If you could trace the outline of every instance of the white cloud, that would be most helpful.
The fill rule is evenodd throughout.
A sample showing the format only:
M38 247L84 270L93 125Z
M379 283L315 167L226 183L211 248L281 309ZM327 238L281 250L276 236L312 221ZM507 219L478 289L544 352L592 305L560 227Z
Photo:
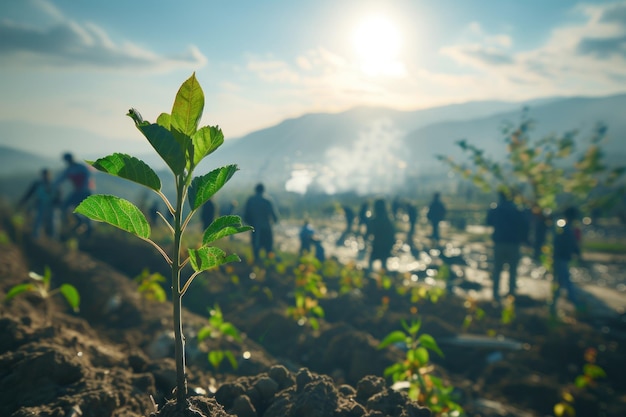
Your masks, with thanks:
M554 29L546 41L535 49L520 51L513 50L513 41L507 35L486 33L478 22L472 22L468 27L468 32L481 38L480 42L464 43L442 47L439 52L461 65L475 70L474 83L497 86L521 98L558 94L569 95L582 94L599 95L625 91L624 82L626 75L626 1L601 5L581 5L572 10L585 18L583 23L563 25ZM486 91L495 92L493 86Z
M196 69L205 65L207 58L194 46L189 46L184 54L167 56L148 50L129 41L115 42L104 29L92 22L76 22L67 18L47 0L37 0L30 2L35 11L47 18L49 24L35 26L5 19L0 22L0 63L7 66L17 67L59 67L84 66L105 69L125 69L168 70L178 68L189 68Z

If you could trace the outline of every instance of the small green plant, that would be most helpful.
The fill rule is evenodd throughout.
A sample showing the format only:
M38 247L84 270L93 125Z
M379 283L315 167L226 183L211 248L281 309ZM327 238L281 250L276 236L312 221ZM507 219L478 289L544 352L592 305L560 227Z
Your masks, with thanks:
M163 257L171 268L171 284L175 343L176 381L176 409L183 410L187 405L187 384L185 368L185 348L182 317L182 298L195 278L203 272L240 259L236 254L227 255L225 251L210 244L224 237L251 230L249 226L243 226L239 216L230 215L218 217L204 231L201 244L196 248L188 248L186 255L181 250L184 233L192 217L233 175L238 169L236 165L223 166L198 177L193 176L194 170L203 159L215 151L224 141L223 132L216 126L206 126L198 128L204 106L204 95L194 73L179 88L170 114L162 113L155 124L145 121L137 110L131 109L127 114L170 169L174 179L176 194L175 200L171 203L161 190L161 180L154 170L141 160L123 153L116 153L89 163L98 170L139 184L156 193L164 202L169 213L168 219L159 212L160 217L167 226L174 239L170 255L152 239L150 225L141 210L131 202L112 195L92 195L85 199L74 211L100 222L104 222L130 233L151 244ZM189 263L194 271L186 280L181 280L181 271Z
M466 309L467 313L464 319L462 326L464 330L467 330L475 321L479 321L483 319L485 315L485 311L481 308L479 306L476 299L469 297L464 301L464 306Z
M294 269L295 279L295 289L294 293L295 301L295 305L287 308L287 314L298 322L298 324L303 325L307 323L315 330L319 329L319 325L318 318L324 318L324 310L319 304L318 300L326 296L327 289L322 277L318 272L321 267L321 263L315 258L311 256L307 256L300 259L300 264Z
M225 337L229 337L239 342L242 341L239 331L233 324L224 320L223 314L218 304L215 304L213 309L209 309L209 323L200 330L197 335L198 341L202 341L208 338L216 339ZM233 353L228 350L211 350L208 354L208 359L212 366L217 370L224 359L228 359L233 369L237 369L238 364Z
M553 412L556 417L575 417L576 414L574 405L575 401L574 394L573 394L576 390L581 391L588 387L595 385L597 379L606 377L606 373L603 368L602 368L596 364L597 352L596 348L586 348L584 355L585 364L583 366L583 373L577 376L574 381L575 389L565 389L561 395L561 401L554 406Z
M52 274L50 269L47 265L44 269L44 276L40 275L32 271L28 273L32 281L30 282L14 285L5 296L5 302L21 294L34 292L44 300L46 308L45 313L46 320L49 319L49 304L48 300L55 294L61 294L75 313L79 311L80 299L79 293L73 285L65 283L56 289L51 289L51 280Z
M141 274L134 278L134 281L138 283L138 290L146 299L164 303L167 299L166 293L161 284L168 280L160 273L150 273L148 269L144 269Z
M432 412L448 416L459 416L463 414L463 408L453 400L453 393L454 387L446 386L441 379L431 374L435 367L430 362L429 350L443 357L443 353L432 336L428 334L418 334L421 327L421 320L417 319L408 324L404 319L401 323L404 330L397 330L390 333L378 344L378 349L382 349L394 344L406 351L404 361L393 364L384 370L385 377L391 377L394 383L405 382L408 386L408 394L411 399L430 408Z

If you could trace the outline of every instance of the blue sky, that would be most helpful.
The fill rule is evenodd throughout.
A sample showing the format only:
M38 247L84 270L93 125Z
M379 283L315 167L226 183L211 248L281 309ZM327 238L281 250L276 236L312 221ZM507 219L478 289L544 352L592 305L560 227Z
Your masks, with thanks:
M160 112L169 112L177 87L195 71L207 98L202 124L219 125L230 139L308 112L337 112L359 105L379 105L408 110L458 102L493 99L515 101L548 96L603 95L626 92L626 1L447 0L421 1L316 0L312 1L274 0L257 1L225 0L146 1L6 0L0 1L0 121L21 121L80 128L109 138L141 140L125 113L129 107L136 107L147 120L154 121Z

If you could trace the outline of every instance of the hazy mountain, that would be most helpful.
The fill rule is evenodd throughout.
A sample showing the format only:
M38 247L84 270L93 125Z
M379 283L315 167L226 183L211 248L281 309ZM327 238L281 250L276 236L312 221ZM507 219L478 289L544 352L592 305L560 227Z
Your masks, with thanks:
M608 157L620 162L626 155L626 121L623 116L623 110L626 106L626 94L599 98L557 98L533 101L525 104L496 102L470 103L409 112L370 108L359 108L337 114L311 114L285 121L276 126L256 132L227 144L211 158L210 165L236 162L241 168L234 181L243 184L260 181L298 191L312 187L329 192L353 190L363 193L390 193L408 177L442 175L446 168L434 157L439 154L462 157L456 141L466 139L497 158L503 156L506 149L503 142L502 128L505 122L519 122L524 105L529 105L529 116L536 121L532 136L537 138L550 133L560 134L576 129L580 130L579 140L584 140L598 121L608 124L611 139L606 146Z
M0 176L7 176L11 175L37 172L45 167L52 168L61 166L62 162L60 158L50 158L38 155L10 147L0 145Z
M529 106L529 114L536 122L533 137L579 129L583 141L596 122L605 122L608 126L611 139L606 148L610 157L621 162L626 156L626 120L623 116L626 100L625 95L595 98L551 98L522 103L490 101L465 103L411 111L401 111L385 108L362 107L335 114L307 114L226 142L222 147L203 162L196 172L203 173L222 165L236 163L241 169L230 182L232 188L250 190L255 182L262 181L275 191L287 189L300 192L313 189L329 192L356 191L360 193L391 193L409 178L441 176L446 168L434 157L440 153L458 158L462 156L455 142L462 138L482 148L495 157L500 157L506 152L501 131L504 122L519 122L523 106ZM12 148L25 149L57 159L61 152L70 149L82 158L91 159L119 150L137 156L156 168L164 167L155 153L139 141L117 141L94 137L80 130L36 125L27 127L15 122L0 122L0 145L9 143ZM0 160L0 166L14 166L18 158L3 150ZM39 168L50 160L27 160L16 166Z

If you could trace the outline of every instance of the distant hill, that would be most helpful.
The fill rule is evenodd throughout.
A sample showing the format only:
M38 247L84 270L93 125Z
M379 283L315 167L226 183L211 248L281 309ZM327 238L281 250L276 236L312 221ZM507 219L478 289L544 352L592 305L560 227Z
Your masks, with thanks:
M52 169L56 167L60 167L62 164L60 157L50 158L38 155L10 147L0 145L0 176L7 176L11 175L37 172L45 167Z
M297 192L312 188L328 192L355 190L361 193L392 193L407 177L445 175L445 168L434 156L440 154L462 157L455 141L466 139L495 157L502 157L506 151L501 131L505 122L515 123L520 120L522 108L528 104L530 117L536 121L533 137L540 137L549 133L561 134L574 129L581 130L579 137L582 141L598 121L608 124L610 140L606 148L610 160L623 161L626 156L626 120L623 116L623 110L626 106L626 94L597 98L555 98L522 103L485 102L481 103L469 103L408 112L371 108L359 108L337 114L311 114L285 121L273 127L256 132L231 142L214 154L211 164L238 163L242 170L233 179L241 184L263 181L281 188L286 186Z
M466 139L496 158L502 157L506 151L501 130L504 122L519 122L523 106L529 106L530 115L536 122L533 138L552 133L560 134L575 129L581 130L580 140L584 140L597 121L608 124L610 141L606 148L609 159L620 162L626 160L626 118L622 117L626 104L626 94L593 98L549 98L521 103L495 101L471 102L411 111L402 111L386 108L361 107L334 114L325 113L307 114L249 134L240 138L227 140L222 147L203 162L196 172L203 173L222 165L236 163L240 170L229 183L230 188L250 191L254 183L264 181L270 190L302 192L312 190L330 193L352 191L369 194L378 193L391 194L410 178L412 185L418 179L442 177L447 169L434 157L439 154L462 157L455 141ZM71 149L83 158L92 159L117 150L139 157L156 168L164 167L156 154L144 143L135 140L122 143L104 138L85 137L86 133L79 130L42 126L26 128L10 122L0 122L0 145L7 143L7 128L11 134L10 147L30 150L40 156L44 150L55 158L64 150ZM0 167L38 168L51 162L46 159L17 162L19 158L3 150L0 160Z

